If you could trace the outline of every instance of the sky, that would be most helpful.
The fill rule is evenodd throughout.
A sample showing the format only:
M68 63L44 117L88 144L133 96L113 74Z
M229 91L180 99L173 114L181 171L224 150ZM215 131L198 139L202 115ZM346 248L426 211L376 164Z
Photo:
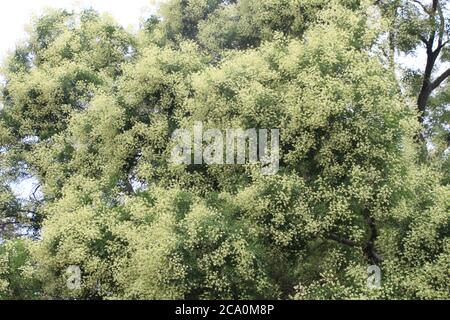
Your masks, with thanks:
M141 17L156 9L156 5L154 0L129 0L125 1L111 0L14 0L2 0L0 3L0 59L3 60L8 51L14 50L16 42L26 38L25 28L33 14L39 14L45 7L64 8L70 9L73 8L87 8L91 7L101 12L107 12L113 15L117 21L125 27L130 27L137 28Z

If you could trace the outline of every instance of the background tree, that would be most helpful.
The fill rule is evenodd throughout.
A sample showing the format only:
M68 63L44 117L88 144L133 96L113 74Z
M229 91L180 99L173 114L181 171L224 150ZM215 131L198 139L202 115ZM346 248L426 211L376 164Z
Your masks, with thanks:
M424 53L425 58L423 62L417 59L418 65L405 71L405 83L412 96L416 98L419 122L423 124L425 128L422 136L432 139L434 143L438 145L438 149L442 149L441 144L445 143L444 151L449 145L448 115L447 80L450 75L450 69L448 69L449 34L448 1L442 0L426 1L422 0L412 1L377 1L391 27L389 32L389 55L393 60L396 54L405 54Z

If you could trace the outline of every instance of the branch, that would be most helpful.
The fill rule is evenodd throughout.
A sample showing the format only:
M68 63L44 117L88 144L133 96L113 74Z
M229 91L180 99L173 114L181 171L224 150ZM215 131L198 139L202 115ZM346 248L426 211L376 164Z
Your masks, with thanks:
M14 229L20 226L21 224L19 222L15 221L4 221L0 222L0 231L4 233L7 227L8 226L12 226Z
M438 50L440 50L442 48L443 38L445 30L445 20L441 6L438 6L437 10L439 15L440 24L439 29Z
M442 49L444 47L448 44L450 43L450 40L446 40L448 41L443 42L438 46L436 50L440 52Z
M125 188L128 194L130 195L134 195L135 193L135 191L132 185L129 180L130 179L125 179Z
M1 221L0 224L1 225L3 226L8 225L17 225L21 224L17 221Z
M39 189L41 186L40 182L34 189L32 193L32 196L35 201L38 201L36 197L36 194Z
M432 7L430 12L428 12L429 16L429 19L430 23L433 27L433 28L430 34L428 42L429 43L429 47L427 47L429 55L431 53L432 55L433 51L433 47L432 49L435 39L436 35L436 31L434 27L435 19L436 12L438 8L439 2L438 0L433 0Z
M363 249L368 259L373 263L377 265L383 261L382 257L378 254L375 248L375 242L378 237L378 232L375 220L370 214L369 210L365 209L364 208L364 213L363 213L366 219L370 231L370 235L369 239L367 243L364 247Z
M429 9L423 4L419 1L417 0L413 0L411 1L419 5L425 13L430 14Z
M439 4L439 0L433 0L432 5L432 12L435 13L437 9Z
M364 244L359 244L354 241L349 239L343 238L335 234L330 234L327 238L334 241L338 242L338 243L352 247L358 247L362 249L368 260L372 263L378 265L384 260L376 250L375 246L375 242L378 236L378 232L376 224L374 218L371 217L369 211L365 208L363 213L370 231L369 240Z
M430 45L427 39L421 35L418 35L419 39L425 44L426 48L429 48L430 46Z
M431 90L433 90L435 89L444 81L450 76L450 68L445 71L431 83Z
M353 247L357 246L358 244L354 241L348 239L342 238L335 234L330 234L332 235L329 235L328 239L333 240L342 244L347 245Z

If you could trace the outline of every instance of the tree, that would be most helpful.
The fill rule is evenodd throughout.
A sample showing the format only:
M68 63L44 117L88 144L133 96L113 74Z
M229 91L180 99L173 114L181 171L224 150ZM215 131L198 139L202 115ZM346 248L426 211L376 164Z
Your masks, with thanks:
M33 273L33 267L30 261L30 255L27 242L19 240L12 240L0 246L0 300L15 299L25 300L36 299L40 297L40 285Z
M382 65L383 57L375 50L385 29L369 24L368 3L356 1L173 1L162 6L162 19L154 16L148 19L137 36L129 34L110 19L88 10L79 15L64 11L49 12L35 21L28 43L16 50L5 67L4 108L0 114L2 169L5 174L5 189L0 204L16 215L21 209L6 183L23 173L37 178L42 196L30 203L41 237L33 241L10 240L0 245L0 292L2 298L148 299L265 299L448 298L447 266L449 257L449 197L448 174L440 162L421 162L414 136L419 129L416 112L405 103L392 64ZM205 128L281 129L280 171L274 176L262 175L259 164L233 165L175 165L169 162L174 143L171 138L175 129L189 129L200 120ZM367 266L378 265L382 271L382 286L377 291L367 287ZM69 286L72 267L79 269L79 286ZM33 283L32 290L22 284Z
M378 1L383 12L391 27L389 33L389 54L392 60L396 52L410 54L424 49L426 58L420 71L414 70L407 70L405 79L413 96L417 98L418 121L428 129L421 138L436 136L436 132L448 144L448 130L441 128L448 123L448 108L442 104L446 94L446 81L450 74L450 69L440 67L448 62L449 36L448 2L444 0L422 1L395 1Z

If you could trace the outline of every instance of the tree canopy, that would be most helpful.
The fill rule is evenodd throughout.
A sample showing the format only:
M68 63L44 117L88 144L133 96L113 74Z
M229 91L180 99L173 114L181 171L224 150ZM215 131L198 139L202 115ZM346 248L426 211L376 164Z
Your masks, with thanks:
M171 0L162 4L158 15L147 17L136 34L126 30L109 17L88 9L78 13L55 9L35 18L27 41L18 46L3 65L0 124L0 299L448 299L450 295L449 268L450 258L450 175L447 71L435 70L448 59L448 18L446 1L427 1L291 0ZM257 165L173 165L170 161L173 131L191 127L200 120L207 128L280 128L280 171L275 175L262 175ZM399 55L419 50L423 45L427 55L423 71L400 70ZM26 200L17 196L11 184L29 176L37 181L33 194ZM381 269L381 287L374 289L367 285L367 267L375 265ZM76 289L68 285L71 265L80 269L81 283Z

